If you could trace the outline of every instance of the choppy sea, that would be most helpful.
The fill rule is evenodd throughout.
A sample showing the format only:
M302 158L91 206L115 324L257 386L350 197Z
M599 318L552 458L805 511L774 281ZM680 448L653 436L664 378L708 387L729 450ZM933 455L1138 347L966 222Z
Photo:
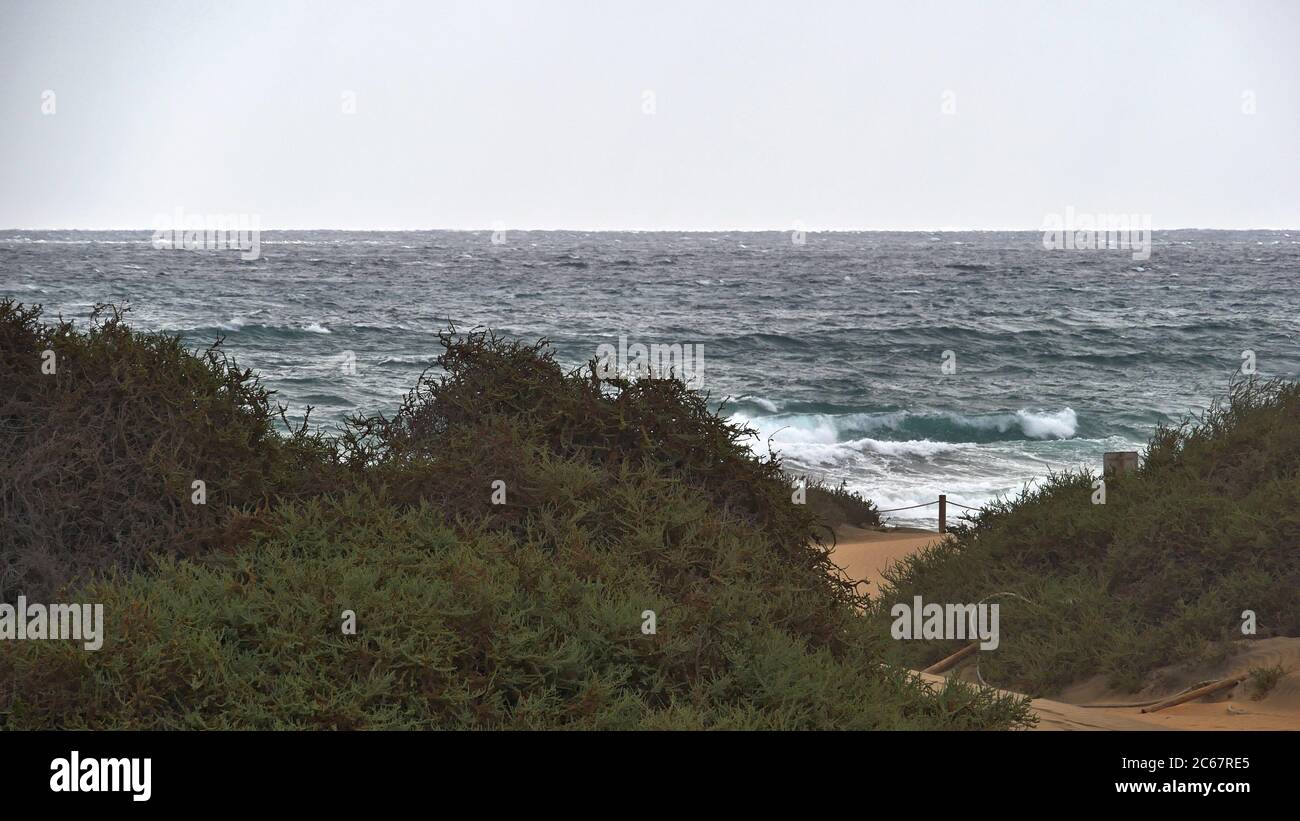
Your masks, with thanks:
M98 301L127 305L136 328L182 333L197 348L220 336L240 364L256 369L297 417L311 404L313 422L329 426L355 410L391 410L437 354L440 329L486 327L515 338L550 340L562 362L576 367L625 336L629 343L702 345L702 388L732 416L758 429L761 451L769 440L790 467L860 490L886 509L933 501L940 492L971 507L1017 491L1051 471L1099 464L1106 450L1140 449L1155 425L1202 411L1241 369L1248 350L1260 376L1300 377L1300 232L1157 231L1149 259L1135 259L1129 250L1044 250L1039 232L915 232L811 233L798 245L790 233L671 233L506 232L495 244L491 232L264 232L258 260L244 261L238 252L154 249L150 232L0 231L0 296L44 305L48 314L83 321ZM891 514L896 523L934 526L934 506Z

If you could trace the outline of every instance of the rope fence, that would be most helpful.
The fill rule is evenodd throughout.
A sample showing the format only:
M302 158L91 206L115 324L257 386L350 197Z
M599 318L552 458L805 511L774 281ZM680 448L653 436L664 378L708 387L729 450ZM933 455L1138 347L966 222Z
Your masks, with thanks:
M947 506L950 505L967 510L976 511L981 510L981 508L948 501L946 494L941 494L937 500L904 507L878 510L877 513L885 513L916 509L935 505L939 506L938 514L939 532L946 533Z
M1139 453L1135 451L1116 451L1103 453L1103 476L1109 478L1113 476L1122 476L1137 470L1139 465ZM947 507L949 504L965 510L978 511L983 508L948 501L946 494L940 494L937 500L909 506L878 510L877 513L889 513L938 505L938 529L941 534L946 532Z
M882 513L893 512L918 508L938 504L938 500L930 502L915 505L890 509L881 509L876 512Z

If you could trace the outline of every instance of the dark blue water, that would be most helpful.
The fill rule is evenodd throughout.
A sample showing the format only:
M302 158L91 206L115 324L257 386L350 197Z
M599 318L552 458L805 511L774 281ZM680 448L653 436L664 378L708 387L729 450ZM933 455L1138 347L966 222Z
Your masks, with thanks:
M1134 260L1128 251L1045 251L1038 232L809 234L802 246L785 233L629 233L511 232L497 245L488 232L265 232L259 260L243 262L237 252L155 250L148 232L40 232L0 231L0 293L80 320L96 302L129 303L136 327L180 332L197 347L221 336L241 364L255 368L295 414L314 404L313 421L329 424L351 411L391 409L436 355L438 329L489 327L509 336L551 339L562 361L576 366L625 335L630 342L703 345L703 389L772 439L789 464L863 491L885 508L932 500L941 492L972 506L1017 489L1050 470L1099 463L1103 450L1139 448L1155 424L1204 408L1241 367L1243 350L1253 350L1260 375L1300 377L1300 235L1280 232L1157 232L1150 260ZM897 515L898 521L933 524L932 509ZM957 371L942 372L945 350Z

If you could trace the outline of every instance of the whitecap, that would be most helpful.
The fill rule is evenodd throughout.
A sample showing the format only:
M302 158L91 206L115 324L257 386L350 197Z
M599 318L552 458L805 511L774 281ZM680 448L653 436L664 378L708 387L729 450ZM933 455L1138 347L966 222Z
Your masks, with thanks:
M1047 439L1052 438L1063 439L1072 438L1077 430L1077 415L1073 409L1068 407L1058 412L1034 412L1023 410L1017 412L1021 428L1028 437L1038 439Z

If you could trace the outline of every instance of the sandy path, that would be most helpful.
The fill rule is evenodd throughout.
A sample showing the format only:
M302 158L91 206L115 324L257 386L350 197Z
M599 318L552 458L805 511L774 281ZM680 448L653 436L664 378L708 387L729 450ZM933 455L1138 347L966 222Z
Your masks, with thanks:
M868 583L864 591L874 596L878 593L882 580L882 571L889 565L924 548L942 537L937 532L909 529L890 532L871 531L848 527L837 530L837 544L831 559L843 569L852 580Z
M1042 731L1148 730L1173 728L1164 728L1140 721L1136 711L1101 709L1092 709L1046 699L1035 699L1031 701L1031 709L1040 719L1035 729ZM945 681L944 676L913 671L915 675L935 687L942 686ZM1022 696L1022 694L998 689L1001 693Z

